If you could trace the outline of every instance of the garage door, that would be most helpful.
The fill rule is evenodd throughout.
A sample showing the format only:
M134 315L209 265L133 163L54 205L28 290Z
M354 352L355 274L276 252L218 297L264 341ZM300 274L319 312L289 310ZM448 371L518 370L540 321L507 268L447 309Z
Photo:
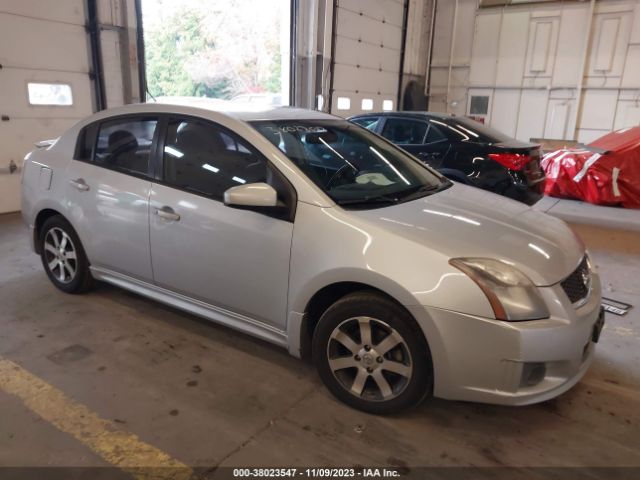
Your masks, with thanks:
M0 0L0 30L4 39L0 44L0 213L20 210L20 176L18 171L10 175L8 167L11 161L20 167L26 153L32 149L35 142L45 139L55 138L80 119L92 113L92 95L89 74L89 59L87 35L85 31L84 0L57 0L54 8L45 8L42 0Z
M367 111L393 110L396 105L401 59L405 0L339 0L336 11L336 19L334 35L334 61L331 112L344 117Z

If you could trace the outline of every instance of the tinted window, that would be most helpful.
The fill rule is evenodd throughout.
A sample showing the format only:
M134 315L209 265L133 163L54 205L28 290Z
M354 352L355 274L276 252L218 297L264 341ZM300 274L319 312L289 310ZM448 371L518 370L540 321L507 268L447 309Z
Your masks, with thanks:
M99 164L129 173L149 174L149 163L152 143L158 119L148 118L132 119L128 118L124 120L117 120L101 123L95 152L94 161Z
M80 132L78 136L74 158L77 160L84 160L88 161L92 159L93 148L95 144L95 138L98 126L96 123L83 128Z
M377 117L365 117L363 118L358 118L351 120L353 122L357 124L370 130L375 131L376 128L378 124L379 118Z
M431 125L430 124L425 140L424 144L425 143L433 143L438 142L444 140L446 140L446 136L441 133L435 126Z
M169 123L164 148L164 180L170 185L221 200L225 191L232 187L247 183L267 182L267 161L250 147L245 141L228 131L209 123L191 120L172 119Z
M512 140L512 138L497 130L465 117L452 117L444 121L431 120L431 122L436 124L448 130L448 134L452 135L460 141L467 141L477 143L487 143L491 144L504 142Z
M388 118L383 129L382 136L394 143L399 144L419 144L423 143L428 126L426 123L410 119Z

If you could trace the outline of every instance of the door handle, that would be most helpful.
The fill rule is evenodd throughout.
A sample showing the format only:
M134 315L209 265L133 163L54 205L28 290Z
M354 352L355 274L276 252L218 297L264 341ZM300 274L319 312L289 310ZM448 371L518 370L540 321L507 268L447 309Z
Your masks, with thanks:
M78 190L81 191L87 191L91 188L87 185L84 179L80 178L74 180L70 180L70 184Z
M155 214L159 216L161 218L166 220L175 221L179 221L180 219L180 215L174 211L171 207L165 206L163 207L155 210Z

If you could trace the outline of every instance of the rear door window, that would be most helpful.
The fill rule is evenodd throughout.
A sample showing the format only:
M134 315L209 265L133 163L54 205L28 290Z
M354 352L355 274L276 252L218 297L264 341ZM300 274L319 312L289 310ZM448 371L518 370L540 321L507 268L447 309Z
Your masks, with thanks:
M105 167L131 174L150 175L150 165L151 151L158 120L153 117L142 117L136 119L128 118L109 121L101 123L94 155L94 162Z
M379 123L379 117L372 116L374 117L367 117L357 118L350 121L357 124L372 131L376 131L377 127Z
M385 125L381 135L396 144L422 144L424 141L428 126L428 124L419 120L395 118L387 118Z
M438 130L435 126L429 124L429 127L425 139L424 143L427 144L439 142L447 139L447 137Z
M98 123L94 123L85 127L80 131L77 139L74 157L75 160L90 161L92 160L93 151L96 141L96 135L98 127Z

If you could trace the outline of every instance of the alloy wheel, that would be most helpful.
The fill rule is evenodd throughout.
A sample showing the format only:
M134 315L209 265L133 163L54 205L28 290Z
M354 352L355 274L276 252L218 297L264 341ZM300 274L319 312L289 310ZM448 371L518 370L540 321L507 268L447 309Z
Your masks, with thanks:
M70 236L63 230L57 227L53 227L46 233L44 241L44 250L46 265L53 276L61 283L67 284L73 281L77 273L78 265L76 248Z
M381 320L364 316L346 319L332 331L327 348L327 355L329 366L334 376L345 390L359 398L370 401L387 401L396 397L403 392L412 376L413 367L408 345L399 332Z

